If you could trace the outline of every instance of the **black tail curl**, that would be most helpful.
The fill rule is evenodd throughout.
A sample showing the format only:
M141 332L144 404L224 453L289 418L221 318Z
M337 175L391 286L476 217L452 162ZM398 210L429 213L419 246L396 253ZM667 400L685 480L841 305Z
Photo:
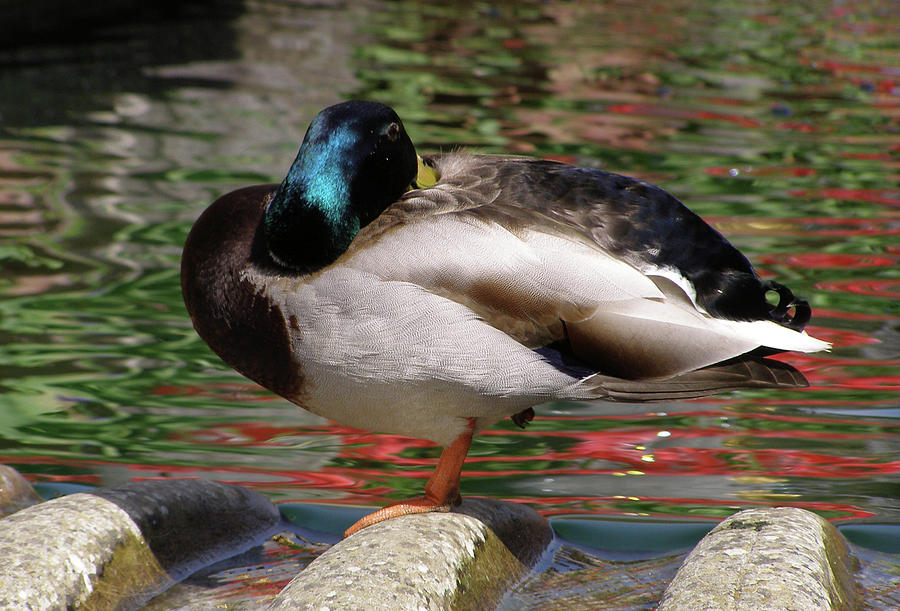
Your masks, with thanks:
M761 284L765 292L773 291L777 293L779 297L778 303L769 307L769 316L772 321L799 332L803 330L811 318L811 309L807 301L796 298L790 289L779 283L772 281L767 281ZM793 307L793 315L789 311Z

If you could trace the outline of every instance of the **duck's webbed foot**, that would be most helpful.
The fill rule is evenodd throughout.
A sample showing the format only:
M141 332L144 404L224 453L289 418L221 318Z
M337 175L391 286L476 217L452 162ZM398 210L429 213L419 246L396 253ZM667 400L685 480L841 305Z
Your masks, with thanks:
M442 452L434 472L425 485L425 495L389 505L360 519L344 532L344 539L364 528L388 519L401 516L422 513L450 511L451 505L461 504L460 489L460 472L471 443L476 423L475 418L469 418L466 429L448 446Z
M385 520L396 517L421 513L440 512L449 512L451 506L451 502L441 502L425 497L417 497L389 505L363 517L344 532L343 539L348 537L362 529Z

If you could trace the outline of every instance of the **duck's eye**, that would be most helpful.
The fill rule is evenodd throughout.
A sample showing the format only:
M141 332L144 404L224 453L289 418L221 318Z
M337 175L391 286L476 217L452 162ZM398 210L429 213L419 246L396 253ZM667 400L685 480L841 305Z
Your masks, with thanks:
M393 122L388 125L385 133L386 137L391 141L395 141L399 138L401 129L398 123Z

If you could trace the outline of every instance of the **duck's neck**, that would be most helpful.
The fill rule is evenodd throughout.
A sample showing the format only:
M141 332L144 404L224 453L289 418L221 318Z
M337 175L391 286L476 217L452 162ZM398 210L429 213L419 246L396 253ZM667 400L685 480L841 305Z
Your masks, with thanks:
M313 156L300 153L267 209L264 221L268 252L277 263L295 270L310 271L329 264L344 253L360 228L361 222L352 205L348 172L339 154Z

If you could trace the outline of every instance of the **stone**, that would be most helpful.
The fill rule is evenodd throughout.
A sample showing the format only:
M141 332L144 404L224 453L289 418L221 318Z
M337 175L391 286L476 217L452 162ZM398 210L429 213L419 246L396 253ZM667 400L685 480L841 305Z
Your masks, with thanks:
M18 471L11 467L4 465L0 465L0 518L40 502L42 500L29 483Z
M247 549L281 528L281 517L276 507L262 495L243 487L204 480L149 480L92 491L93 495L103 498L119 506L138 526L149 547L166 571L177 580L189 574L198 568Z
M494 608L508 589L529 571L552 539L552 531L544 518L525 505L467 497L452 513L426 513L393 518L364 529L334 546L315 560L281 591L268 609L275 610L315 608L319 610L472 609Z
M261 495L239 487L199 480L169 480L137 482L89 493L78 493L34 505L0 520L0 609L62 609L83 608L95 610L136 608L192 570L248 549L281 528L280 512Z
M748 609L767 611L847 610L856 608L855 589L852 575L854 562L844 539L830 523L813 513L801 509L784 507L744 510L726 519L703 538L685 560L666 590L658 607L658 611L742 611Z
M86 607L100 609L132 606L169 585L171 581L144 541L139 529L126 513L110 502L89 494L78 493L49 501L24 509L0 521L0 609L66 609ZM124 581L128 586L125 591L117 590L115 583Z

